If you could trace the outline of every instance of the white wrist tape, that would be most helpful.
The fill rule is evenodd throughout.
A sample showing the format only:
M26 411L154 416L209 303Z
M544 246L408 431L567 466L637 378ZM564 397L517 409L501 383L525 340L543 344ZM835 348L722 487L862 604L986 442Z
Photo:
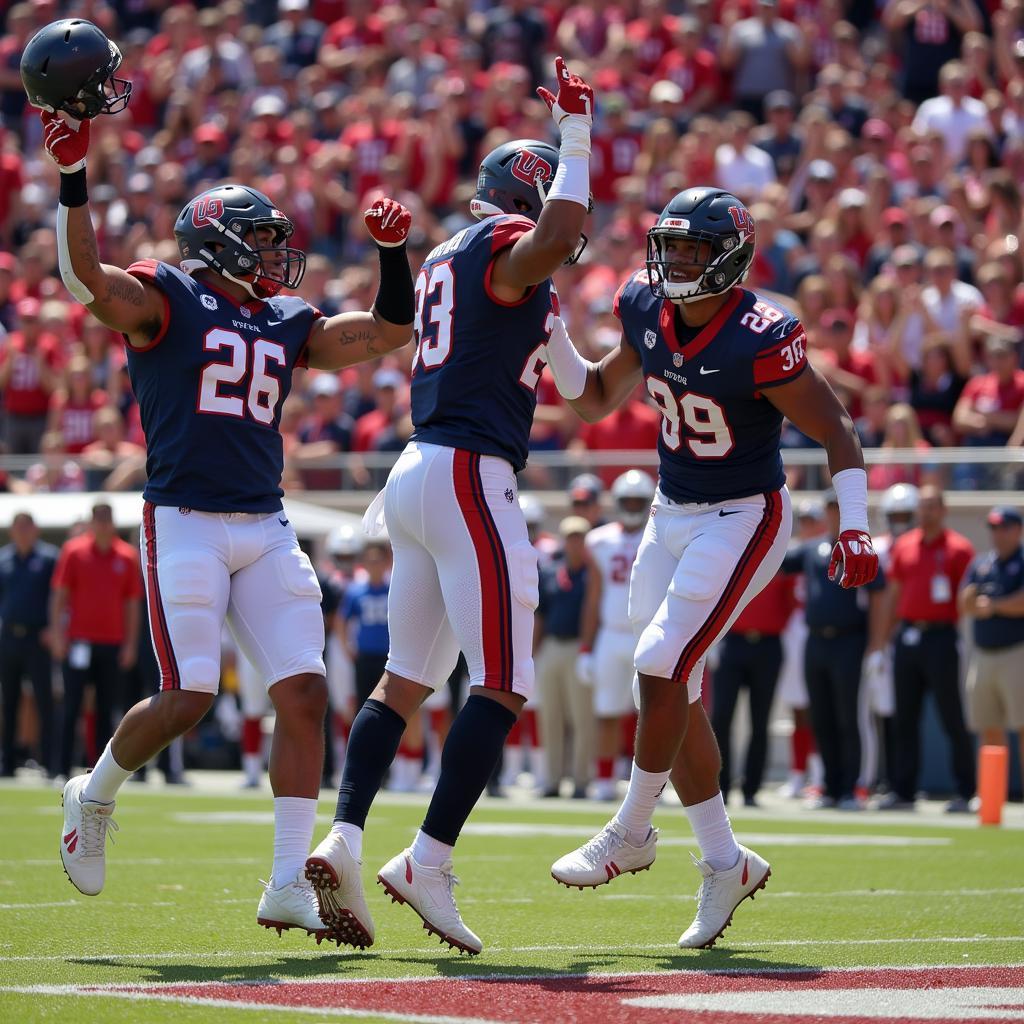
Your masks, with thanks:
M578 115L569 114L558 125L560 136L560 144L559 149L560 161L567 157L582 157L589 158L591 151L591 119Z
M585 360L576 349L568 335L564 323L560 317L555 317L553 329L546 345L548 365L560 396L570 400L577 399L584 393L591 364Z
M575 202L589 209L590 197L589 170L589 160L585 157L564 157L560 154L558 167L552 184L544 200L559 199Z
M851 530L869 532L867 504L867 481L866 470L851 468L836 473L831 480L837 497L840 513L840 532Z
M57 235L59 268L63 282L72 296L85 306L95 301L95 297L88 287L78 279L74 271L68 243L67 231L68 223L68 208L58 203L57 214Z

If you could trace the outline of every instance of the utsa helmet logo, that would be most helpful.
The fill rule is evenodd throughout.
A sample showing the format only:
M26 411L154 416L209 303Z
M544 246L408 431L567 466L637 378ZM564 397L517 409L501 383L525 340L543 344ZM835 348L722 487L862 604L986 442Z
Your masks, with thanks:
M210 224L212 219L220 219L223 215L224 209L222 200L215 198L201 198L192 206L192 223L194 227L199 228Z
M547 182L552 176L553 170L550 163L532 152L524 149L519 151L510 166L511 173L518 179L529 185L534 185L540 182Z
M749 212L745 207L739 206L729 206L728 211L737 230L741 235L753 237L755 230L755 223Z

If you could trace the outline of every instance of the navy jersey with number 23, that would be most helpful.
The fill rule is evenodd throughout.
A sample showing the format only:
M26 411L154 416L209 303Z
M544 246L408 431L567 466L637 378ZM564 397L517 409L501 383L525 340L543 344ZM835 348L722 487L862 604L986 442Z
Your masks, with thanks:
M674 304L652 295L646 270L633 274L619 290L614 307L627 342L640 356L646 389L663 415L659 443L661 491L670 499L683 503L724 501L780 489L785 481L779 444L783 416L761 392L796 379L806 369L805 334L799 320L789 310L746 289L736 287L719 313L705 327L679 329Z
M413 440L505 458L517 472L526 465L529 437L536 405L536 389L546 361L546 343L559 307L550 279L530 288L520 301L509 303L496 296L490 284L494 258L536 225L525 217L507 215L488 218L463 230L432 251L425 260L416 283L415 353L411 391Z

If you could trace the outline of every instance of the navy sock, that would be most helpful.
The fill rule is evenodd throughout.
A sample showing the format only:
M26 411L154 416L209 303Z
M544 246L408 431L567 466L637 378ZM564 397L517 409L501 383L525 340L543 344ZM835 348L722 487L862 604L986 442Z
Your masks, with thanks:
M347 822L363 828L371 805L397 752L406 724L399 714L382 702L368 698L355 717L350 732L334 821Z
M450 728L442 754L440 776L424 820L422 832L448 845L454 845L464 824L484 789L501 755L504 743L518 716L495 700L475 693L470 696Z

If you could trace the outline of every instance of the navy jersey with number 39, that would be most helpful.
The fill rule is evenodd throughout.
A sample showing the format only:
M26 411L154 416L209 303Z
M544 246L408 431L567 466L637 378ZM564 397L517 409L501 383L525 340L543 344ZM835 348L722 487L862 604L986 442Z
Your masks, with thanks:
M546 344L557 309L557 297L549 279L531 288L520 301L509 303L495 296L490 284L494 257L536 226L525 217L510 215L490 217L461 231L427 255L416 283L415 353L411 390L413 440L502 457L518 471L525 467L540 375L546 363Z
M702 328L679 328L674 304L652 295L646 270L633 274L620 289L614 304L627 341L641 359L646 388L663 415L659 442L661 491L669 498L681 502L719 502L779 489L786 482L779 446L783 416L761 392L796 379L807 368L805 334L798 318L782 306L738 286L714 319Z
M130 266L127 272L158 287L166 300L162 331L147 347L127 347L127 364L147 443L147 483L143 497L154 505L186 507L209 512L272 512L281 509L283 444L278 428L281 405L289 393L294 367L305 365L308 339L312 325L323 314L297 296L280 296L264 301L250 299L243 302L164 263L146 259Z

